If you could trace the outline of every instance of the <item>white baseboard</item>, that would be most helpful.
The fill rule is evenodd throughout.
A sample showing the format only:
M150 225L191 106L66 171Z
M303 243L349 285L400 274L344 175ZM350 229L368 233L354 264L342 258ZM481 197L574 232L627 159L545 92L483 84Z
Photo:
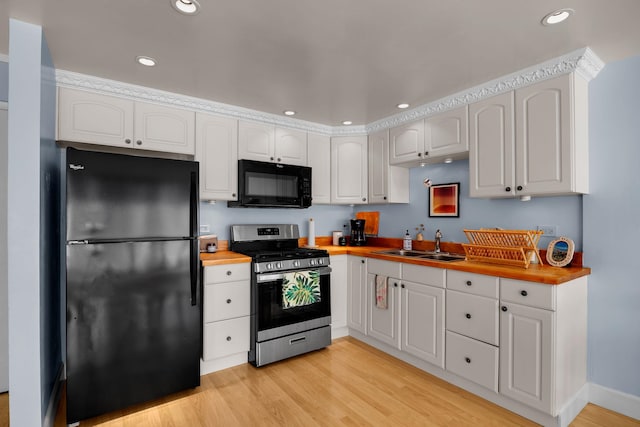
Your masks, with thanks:
M332 339L334 339L344 337L349 335L349 331L347 326L341 326L337 327L332 327L332 331L331 335Z
M589 402L594 404L619 413L635 419L640 420L640 397L615 390L593 383L589 383Z
M243 352L224 357L212 360L205 361L200 358L200 376L206 375L210 373L229 368L235 366L243 364L248 363L248 353L245 351Z
M43 427L53 427L54 425L58 407L62 392L63 376L65 371L64 368L64 364L61 364L57 373L55 382L54 387L50 396L46 412L42 424Z

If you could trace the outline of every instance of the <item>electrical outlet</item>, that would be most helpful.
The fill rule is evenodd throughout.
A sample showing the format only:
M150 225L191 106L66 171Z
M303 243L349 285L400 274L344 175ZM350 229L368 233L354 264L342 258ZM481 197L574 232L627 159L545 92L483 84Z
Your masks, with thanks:
M538 231L543 231L543 236L549 237L553 237L557 236L557 226L553 225L540 225L536 227Z
M210 226L207 224L204 224L200 225L200 232L203 233L209 233L210 231Z

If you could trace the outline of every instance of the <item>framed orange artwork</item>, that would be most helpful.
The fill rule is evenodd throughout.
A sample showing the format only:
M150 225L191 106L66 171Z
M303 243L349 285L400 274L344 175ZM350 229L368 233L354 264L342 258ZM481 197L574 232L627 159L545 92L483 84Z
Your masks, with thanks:
M429 186L429 217L459 217L459 206L460 202L459 189L460 183L448 183Z

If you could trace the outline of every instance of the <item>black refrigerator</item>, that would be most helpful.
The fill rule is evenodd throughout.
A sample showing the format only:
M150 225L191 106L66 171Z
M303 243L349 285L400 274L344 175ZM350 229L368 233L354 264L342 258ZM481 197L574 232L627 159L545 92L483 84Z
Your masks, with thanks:
M201 292L199 284L198 209L198 162L162 159L68 149L66 153L66 276L67 424L200 385L201 321Z

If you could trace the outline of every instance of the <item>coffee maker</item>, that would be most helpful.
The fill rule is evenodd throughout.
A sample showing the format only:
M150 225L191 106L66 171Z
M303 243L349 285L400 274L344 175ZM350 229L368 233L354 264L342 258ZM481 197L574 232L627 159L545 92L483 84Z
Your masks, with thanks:
M361 246L365 245L366 241L365 234L365 219L350 219L351 224L351 228L350 245L353 246Z

